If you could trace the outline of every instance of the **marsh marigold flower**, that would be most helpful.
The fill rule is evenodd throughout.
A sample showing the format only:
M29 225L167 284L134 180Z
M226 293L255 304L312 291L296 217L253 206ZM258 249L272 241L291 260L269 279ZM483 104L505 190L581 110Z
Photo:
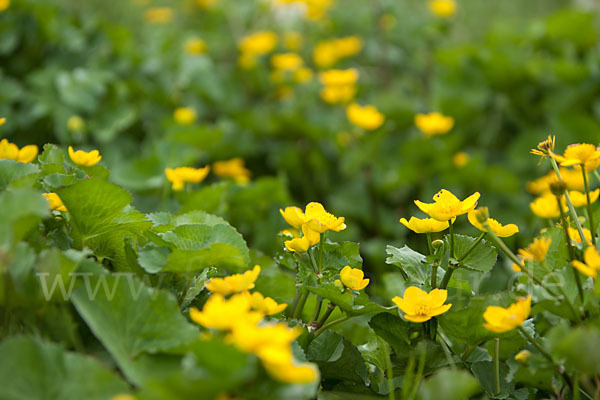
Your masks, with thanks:
M259 265L255 265L253 269L240 274L235 274L221 278L212 278L206 282L206 288L213 293L217 293L223 295L227 295L246 291L254 288L254 284L260 273L261 269Z
M586 194L578 191L569 191L569 196L574 207L583 207L587 205L587 198ZM600 189L596 189L590 192L590 202L593 203L597 201L600 194ZM565 207L566 205L566 198L565 200Z
M477 192L466 198L465 200L461 201L448 190L442 189L433 196L434 203L424 203L416 199L415 202L416 206L431 217L439 221L447 221L458 216L465 214L474 209L480 196L481 195Z
M578 230L575 228L569 226L567 231L569 236L572 241L576 243L580 243L582 242L581 235L580 235ZM588 228L582 227L582 231L585 239L588 244L592 244L591 239L591 232Z
M192 55L197 55L202 54L206 52L206 45L205 41L199 38L190 38L186 40L184 44L184 48L187 54Z
M597 277L597 272L600 268L600 255L597 250L594 246L588 246L584 253L584 259L585 263L574 259L571 263L578 271L587 276L595 278Z
M449 227L447 221L439 221L433 218L428 218L420 219L412 216L408 222L405 218L400 218L400 222L415 233L435 233L443 231Z
M452 160L453 164L458 168L462 168L468 164L469 160L469 156L467 153L463 152L458 152L453 155Z
M68 152L69 156L74 163L81 166L92 166L98 163L102 158L98 150L93 150L89 152L84 152L86 151L80 150L74 151L73 147L69 145Z
M584 165L587 171L594 171L600 164L600 152L595 145L583 143L584 144L572 144L567 147L563 155L554 154L554 156L561 166L565 167L581 165Z
M65 206L59 196L55 193L43 193L42 195L46 198L49 203L49 206L50 210L53 210L66 212L67 210Z
M345 266L340 272L340 279L343 284L350 289L359 291L365 288L369 284L370 280L368 279L364 279L364 273L361 269L353 268L349 266Z
M558 178L553 170L550 170L546 175L535 180L527 183L527 190L533 194L540 195L550 191L550 185L558 181ZM561 173L562 181L566 184L568 189L583 190L585 186L584 185L583 177L581 172L566 168L559 168L559 172Z
M421 132L429 136L445 134L453 128L454 124L453 118L444 115L438 112L432 112L428 114L417 114L414 119L416 125Z
M144 18L148 23L155 24L165 24L171 22L173 18L174 14L173 9L169 7L153 7L146 10L144 14Z
M353 124L367 130L374 130L380 127L384 123L385 119L384 115L378 111L376 107L369 105L361 106L356 103L354 103L347 106L346 113L348 120Z
M531 355L531 352L525 349L520 351L514 356L514 360L520 363L521 364L526 364Z
M358 70L351 68L352 69L340 70L335 69L319 73L319 81L325 86L321 91L321 96L324 101L330 104L345 103L353 99L356 92L356 88L355 85L359 75Z
M242 38L238 45L241 52L245 54L258 55L266 54L274 50L277 43L277 36L274 32L268 31L260 31L248 35Z
M210 166L206 166L202 168L181 167L175 168L166 168L165 173L167 178L172 184L172 190L177 191L183 190L185 183L198 183L204 180L208 174L210 170Z
M549 192L535 199L530 204L530 208L533 213L538 217L548 219L552 218L556 218L560 216L560 211L556 197Z
M428 3L429 10L435 15L442 18L447 18L453 16L456 12L456 8L457 8L455 0L430 0Z
M320 68L329 68L336 64L339 60L353 56L359 53L363 47L363 43L362 39L356 36L351 36L347 37L318 42L313 51L313 60L316 66Z
M316 202L311 202L306 206L305 213L307 223L311 230L321 233L330 230L337 232L346 229L345 218L343 217L337 217L326 211L320 203Z
M485 320L484 327L489 330L496 333L503 333L514 329L520 327L529 316L531 308L531 297L529 296L526 298L521 298L507 308L496 306L488 306L483 315Z
M283 242L287 249L293 252L302 253L308 251L309 248L319 243L320 239L320 233L312 230L306 222L301 227L304 236Z
M518 226L514 224L503 225L496 220L492 218L484 218L490 228L496 236L501 237L509 237L519 232ZM478 217L478 213L481 213L480 209L476 210L473 210L468 213L468 220L474 227L483 232L487 232L487 229L483 225L483 224ZM482 207L485 211L487 215L487 207Z
M28 163L34 160L38 154L38 147L35 145L27 145L19 149L17 145L13 143L11 143L6 139L2 139L0 142L0 159L7 159L17 161L17 162Z
M214 174L220 177L225 178L230 178L241 184L249 182L251 174L251 171L244 167L244 160L240 158L234 158L229 160L221 161L214 162L212 167Z
M286 222L295 228L298 229L304 224L306 223L306 217L303 211L298 207L294 206L290 206L285 208L285 210L280 209L280 212Z
M3 117L1 118L0 119L0 126L4 125L6 121L6 119L7 118Z
M434 289L428 293L415 286L409 286L404 292L403 297L396 296L392 300L404 313L404 318L412 322L421 323L427 321L433 317L443 314L451 308L452 304L444 304L447 298L447 290L441 289Z
M524 260L537 261L543 261L552 242L550 238L540 237L542 238L535 238L531 244L525 249L519 249L518 253Z
M543 141L539 142L536 149L532 149L531 152L532 154L537 155L544 157L553 155L555 153L553 153L555 145L555 136L551 136L549 135L547 139Z
M77 115L71 115L67 120L67 130L70 132L80 132L84 131L86 126L85 121L81 116Z
M239 293L228 299L219 294L213 294L206 302L201 311L194 307L190 308L190 317L193 321L206 328L222 330L229 330L242 323L247 322L251 324L256 324L262 319L263 315L258 312L250 311L250 300L247 295Z
M193 124L196 120L196 111L191 107L179 107L174 110L173 117L176 123L180 125L189 125Z
M287 303L278 304L273 298L263 296L260 292L256 292L250 293L246 292L250 298L251 309L258 312L262 313L264 315L272 315L277 314L284 310L287 306Z

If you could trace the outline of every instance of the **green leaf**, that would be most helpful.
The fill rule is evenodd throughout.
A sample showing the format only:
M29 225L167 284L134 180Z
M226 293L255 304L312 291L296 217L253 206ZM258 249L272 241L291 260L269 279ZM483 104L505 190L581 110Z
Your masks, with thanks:
M387 342L395 349L397 353L402 353L410 351L410 339L411 325L396 315L385 313L375 315L369 322L369 326L374 330L376 334Z
M468 371L460 370L445 369L439 371L433 376L423 381L419 389L420 398L423 400L436 400L440 399L449 400L462 400L467 399L482 391L475 378Z
M484 239L460 262L466 266L485 273L491 270L495 264L497 259L497 253L494 247ZM455 237L455 253L457 258L460 258L476 240L476 238L464 235L456 234Z
M191 341L198 336L198 330L180 314L178 305L172 295L166 291L149 288L130 274L117 274L90 278L85 285L75 289L72 300L77 310L95 335L109 351L129 379L137 384L143 381L143 375L131 360L143 353L155 353L167 350Z
M48 202L39 192L31 189L13 189L0 193L0 226L0 247L9 247L23 238L41 219L49 214Z
M384 312L388 311L388 309L380 305L370 301L368 297L365 293L356 294L351 291L347 290L343 292L338 288L332 284L327 284L317 287L312 287L308 286L307 290L330 301L338 306L343 311L351 315L360 315Z
M49 400L53 399L70 400L105 400L119 394L129 393L129 387L117 374L109 370L99 362L92 357L64 351L59 345L45 342L38 339L24 336L17 336L6 339L0 345L0 356L2 360L11 361L0 363L0 384L2 391L0 398L5 399Z
M595 326L583 326L567 329L563 326L554 327L548 334L551 346L551 354L559 359L564 359L568 368L574 369L583 374L587 374L594 375L600 373L600 354L598 350L600 347L600 329Z
M399 249L392 246L387 246L386 253L390 256L386 259L386 263L394 265L400 268L404 275L407 281L413 284L423 286L429 281L430 269L425 266L426 258L425 256L413 250L407 246L405 246Z
M18 162L13 160L1 159L0 162L0 190L4 190L8 187L10 183L29 175L37 174L39 172L39 168L35 164Z
M479 361L481 362L476 362L471 365L471 370L481 385L489 395L493 398L503 399L508 397L510 392L514 389L514 383L510 383L505 380L508 372L508 367L505 362L500 362L500 390L497 394L495 391L495 381L494 362L490 361Z
M354 382L365 384L368 382L368 372L360 353L357 348L337 333L331 331L327 331L311 341L307 351L307 356L309 360L318 364L322 379L326 380L330 379Z

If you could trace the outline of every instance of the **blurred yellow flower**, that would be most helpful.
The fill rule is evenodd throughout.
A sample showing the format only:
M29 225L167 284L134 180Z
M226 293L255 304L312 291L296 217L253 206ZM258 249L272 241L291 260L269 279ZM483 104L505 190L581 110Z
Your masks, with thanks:
M574 207L583 207L587 205L587 198L586 194L578 191L569 191L569 196ZM590 200L592 204L597 201L600 194L600 189L595 189L597 190L590 191Z
M487 218L487 222L490 228L496 236L501 237L509 237L519 232L518 226L514 224L508 224L504 226L496 220L492 218ZM487 230L479 220L477 214L481 211L477 210L471 210L468 214L468 220L474 227L483 232L487 232ZM484 208L487 215L487 207L482 207L483 210Z
M455 0L430 0L428 4L430 11L434 14L439 17L445 18L453 16L456 12L456 8L457 8Z
M600 255L597 250L594 246L588 246L584 253L584 259L585 263L574 259L571 263L578 271L587 276L595 278L597 277L597 272L600 268Z
M207 9L209 9L213 7L217 4L219 0L196 0L196 3L201 7Z
M180 125L189 125L193 124L196 120L197 115L195 109L191 107L179 107L174 110L173 117L176 123Z
M202 54L206 52L206 45L205 41L199 38L190 38L186 40L184 44L184 48L187 54L193 55L197 55Z
M136 397L132 395L126 394L120 394L110 398L110 400L136 400Z
M568 146L562 156L557 154L553 155L563 168L564 167L580 165L584 165L587 171L594 171L600 164L600 152L595 145L583 143L584 144L573 144Z
M293 70L301 67L304 63L303 59L299 55L295 53L281 53L272 55L270 60L272 68L283 70Z
M580 243L582 242L581 237L578 230L569 226L568 229L568 234L571 240L576 243ZM591 245L592 244L591 239L591 231L584 227L582 229L586 242Z
M251 309L258 312L268 316L277 314L284 310L288 305L285 303L279 304L273 299L269 297L265 297L259 292L254 292L251 294L247 293L250 297L250 301Z
M303 236L299 238L295 238L291 240L283 242L284 244L289 251L300 253L306 252L311 247L319 243L320 239L320 233L314 231L310 228L308 224L304 223L302 227Z
M52 193L43 193L42 195L46 198L49 203L49 206L50 210L53 210L66 212L67 210L65 206L59 196L55 193L50 192Z
M284 33L283 42L286 47L290 50L295 52L300 50L302 46L303 39L302 35L298 32L295 32L291 31L293 32L288 32Z
M4 11L10 7L11 0L0 0L0 12Z
M365 288L369 284L370 280L368 279L364 279L364 273L361 269L353 268L349 266L345 266L340 272L340 279L343 284L350 289L359 291Z
M347 119L353 124L367 130L374 130L380 127L384 123L385 119L384 115L377 110L377 108L371 105L361 106L357 103L349 104L346 109Z
M183 167L173 168L166 168L165 173L167 178L172 184L172 190L177 191L183 190L185 183L198 183L204 180L208 174L210 170L210 166L206 166L202 168Z
M519 249L518 253L524 260L537 261L543 261L546 257L547 252L552 242L550 238L541 237L543 238L534 238L533 242L525 249Z
M533 213L538 217L548 219L552 218L556 218L560 216L560 211L556 197L552 194L548 192L539 197L535 199L530 204L530 208Z
M352 69L340 70L331 70L319 73L319 81L325 86L321 91L321 96L324 101L330 104L345 103L353 99L356 92L356 88L355 85L359 75L358 70L351 68Z
M243 184L249 182L251 175L251 171L244 167L244 160L240 158L234 158L229 160L219 161L213 163L213 172L218 176L224 178L229 178L233 179L238 183Z
M37 145L27 145L19 149L17 145L8 141L7 139L2 139L0 142L0 159L6 159L24 163L28 163L34 160L38 154L38 149Z
M463 152L458 152L453 155L452 161L454 165L458 168L462 168L467 165L467 164L469 160L469 156L467 153Z
M434 289L428 293L415 286L409 286L404 292L403 297L396 296L392 300L404 313L404 318L411 322L420 323L427 321L433 317L443 314L451 308L452 304L444 304L447 298L447 290L441 289Z
M404 218L399 219L401 223L416 233L435 233L440 232L448 228L449 224L445 221L439 221L433 218L428 218L420 219L415 217L411 217L409 221Z
M6 121L6 119L7 118L3 117L1 118L0 119L0 126L4 125Z
M465 214L472 210L476 207L480 194L477 192L466 198L465 200L461 201L448 190L442 189L433 196L434 203L424 203L418 200L414 201L419 209L438 221L447 221L458 216Z
M174 12L172 8L168 7L151 7L146 10L144 14L144 18L148 23L155 24L164 24L168 23L172 21L174 16Z
M241 293L234 295L228 299L219 294L213 294L206 302L201 311L194 307L190 308L190 317L193 321L206 328L222 330L229 330L242 323L255 324L259 322L263 316L261 313L250 311L250 300L247 295Z
M514 356L514 360L522 364L526 364L531 355L531 352L525 349L520 351Z
M553 170L551 170L546 175L535 180L527 183L527 189L530 193L538 195L549 191L551 182L552 183L558 182L558 178ZM568 189L583 190L584 188L584 184L583 177L581 172L566 168L559 168L563 182L566 184Z
M432 112L428 114L416 114L414 120L416 125L420 131L429 136L445 134L452 129L454 125L454 121L452 117L445 116L438 112Z
M313 51L313 60L316 66L320 68L329 68L336 64L339 60L353 56L359 53L363 47L363 40L356 36L350 36L348 37L340 38L317 43Z
M239 49L243 54L256 55L261 55L266 54L274 50L277 43L277 36L274 32L268 31L260 31L248 35L242 38L238 45Z
M102 158L98 150L93 150L89 152L84 152L86 151L80 150L74 151L73 147L69 145L68 153L72 161L76 164L82 166L92 166L98 163Z
M520 298L513 304L507 308L503 308L498 306L488 306L483 315L485 320L484 327L489 330L496 333L503 333L514 329L520 327L529 316L531 308L531 298L529 295L526 299Z
M86 126L85 121L81 116L77 115L71 115L67 120L67 130L70 132L80 132L84 131Z
M261 269L259 265L255 265L253 269L240 274L235 274L221 278L211 278L205 285L207 289L213 293L224 295L229 295L235 293L243 292L254 288L256 279L257 279Z

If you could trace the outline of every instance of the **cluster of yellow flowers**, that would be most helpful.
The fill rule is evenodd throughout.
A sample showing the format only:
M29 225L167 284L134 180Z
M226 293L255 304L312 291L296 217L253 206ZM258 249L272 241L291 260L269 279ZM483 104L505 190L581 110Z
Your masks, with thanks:
M318 370L313 364L296 362L292 354L291 343L300 335L301 330L294 328L290 328L283 322L267 322L265 317L277 314L284 310L288 304L278 304L271 298L265 297L259 292L248 292L253 288L260 272L260 266L256 265L253 269L241 274L236 274L222 278L213 278L206 282L206 287L212 294L204 305L201 311L196 308L190 309L190 318L203 327L215 331L224 331L226 342L231 343L242 351L257 355L267 371L273 378L283 382L292 383L307 383L314 382L318 377Z
M271 80L277 84L281 84L280 91L281 97L291 93L291 88L286 84L291 82L296 83L305 83L311 80L313 76L312 70L304 65L304 60L296 53L290 52L286 53L274 54L271 58L271 65L273 68L271 75Z
M416 114L414 118L415 124L421 132L428 136L440 135L445 134L451 130L454 125L454 121L452 117L445 116L438 112L433 112L426 114Z
M346 228L344 217L337 217L325 210L321 203L315 202L311 202L306 206L305 211L296 206L286 207L284 211L280 209L281 214L287 223L296 229L286 231L295 238L284 242L287 249L291 251L300 253L308 251L309 248L320 242L320 234L330 230L338 232ZM303 235L301 238L298 230L302 231Z
M335 69L319 73L319 80L324 87L321 91L321 96L324 101L330 104L346 103L352 100L356 93L356 85L359 75L358 69L352 68L343 70Z
M457 5L455 0L430 0L428 4L429 10L435 15L442 18L447 18L453 16L456 12Z
M346 111L347 117L350 122L359 127L370 131L379 128L384 123L385 119L384 115L378 111L376 107L372 105L361 106L355 102L347 106Z
M167 178L172 184L172 190L177 191L183 190L186 183L200 183L207 177L211 169L211 165L207 165L201 168L183 167L165 169L165 174ZM251 171L245 168L243 159L239 158L233 158L233 159L214 162L212 166L213 173L221 178L232 179L240 184L245 184L250 181Z
M10 142L6 139L2 139L0 142L0 159L7 159L17 161L17 162L28 163L32 161L37 157L38 153L38 147L35 145L26 145L20 149L16 144Z
M303 11L306 18L317 21L322 20L325 16L333 4L333 0L277 0L276 3L278 5L284 5L299 6Z
M277 44L278 39L276 33L269 31L259 31L244 37L238 44L239 49L241 54L238 61L240 66L244 68L253 68L256 64L256 58L262 55L268 54L274 50Z
M313 51L313 60L316 66L320 68L331 68L338 62L343 59L351 57L359 53L363 47L363 42L361 38L356 36L348 36L350 37L338 38L317 43Z

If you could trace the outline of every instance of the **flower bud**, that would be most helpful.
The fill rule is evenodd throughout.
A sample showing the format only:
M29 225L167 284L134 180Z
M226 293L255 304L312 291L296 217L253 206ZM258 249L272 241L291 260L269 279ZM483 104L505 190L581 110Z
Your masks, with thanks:
M563 196L567 189L567 184L562 180L558 180L550 183L550 190L554 196Z

